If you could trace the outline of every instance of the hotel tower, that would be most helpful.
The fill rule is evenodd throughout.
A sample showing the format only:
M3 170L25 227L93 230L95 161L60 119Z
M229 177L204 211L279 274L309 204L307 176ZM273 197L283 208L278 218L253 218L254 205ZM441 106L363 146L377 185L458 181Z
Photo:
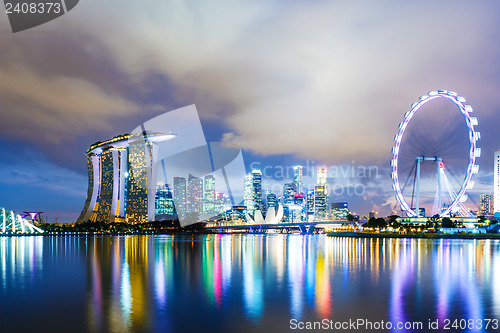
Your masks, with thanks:
M142 223L155 220L156 170L157 143L174 138L174 134L156 133L143 131L142 133L121 135L109 140L93 144L86 152L88 169L88 192L84 207L78 221Z

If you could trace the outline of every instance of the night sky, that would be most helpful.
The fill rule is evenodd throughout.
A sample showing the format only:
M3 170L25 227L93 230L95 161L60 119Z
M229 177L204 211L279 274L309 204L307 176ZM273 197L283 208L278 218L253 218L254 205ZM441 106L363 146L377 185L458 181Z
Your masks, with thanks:
M248 171L253 161L261 166L324 165L337 172L329 180L343 190L330 201L349 201L351 209L362 215L374 210L384 217L396 206L392 191L389 165L394 136L405 113L419 96L431 90L444 89L455 91L471 104L479 121L481 155L475 190L469 194L478 202L478 194L492 192L493 152L500 147L498 136L500 103L500 3L493 1L320 1L278 0L179 1L85 0L66 15L36 28L12 34L6 14L0 11L0 153L0 206L19 211L44 211L49 220L72 221L81 213L87 190L86 149L93 143L132 131L137 125L165 112L196 103L207 139L242 148ZM377 169L376 175L350 175L349 167ZM272 176L264 181L264 188L290 180ZM347 188L362 184L363 194L347 195Z

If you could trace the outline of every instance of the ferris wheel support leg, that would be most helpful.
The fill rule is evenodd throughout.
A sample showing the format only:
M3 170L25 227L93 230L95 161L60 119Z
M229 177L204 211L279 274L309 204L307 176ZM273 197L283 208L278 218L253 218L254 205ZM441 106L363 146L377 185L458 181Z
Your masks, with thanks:
M420 163L422 159L421 157L417 157L416 177L416 207L415 211L416 213L416 217L420 217L419 204L419 196L420 178Z
M438 201L437 214L440 215L441 215L442 207L442 195L441 176L441 167L439 161L437 164L437 168L438 186Z

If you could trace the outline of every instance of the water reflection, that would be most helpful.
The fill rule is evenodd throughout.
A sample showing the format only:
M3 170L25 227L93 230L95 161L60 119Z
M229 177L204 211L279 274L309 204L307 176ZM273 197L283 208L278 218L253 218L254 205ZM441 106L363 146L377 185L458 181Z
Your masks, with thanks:
M290 319L309 321L327 318L339 321L362 318L395 322L439 320L450 318L500 318L500 284L496 281L500 275L500 242L495 240L445 240L332 238L320 235L209 235L205 236L131 236L87 238L83 237L38 237L0 238L0 294L5 301L0 306L0 310L15 318L22 303L12 303L26 290L23 301L33 303L44 289L46 302L58 302L65 296L73 299L64 309L74 321L73 331L108 332L153 332L202 330L209 331L258 331L263 327L281 331L288 331ZM83 317L76 313L80 303L84 304Z

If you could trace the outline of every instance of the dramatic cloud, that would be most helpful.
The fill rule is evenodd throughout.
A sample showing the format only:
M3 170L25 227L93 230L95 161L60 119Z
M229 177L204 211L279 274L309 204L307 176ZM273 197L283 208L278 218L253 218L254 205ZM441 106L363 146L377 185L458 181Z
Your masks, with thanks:
M92 25L99 31L98 36L129 75L143 76L152 71L161 73L170 79L176 91L176 97L191 103L190 98L208 97L212 102L204 117L220 117L232 130L224 139L260 154L294 153L301 157L322 159L331 162L344 162L353 159L364 161L386 161L395 129L408 107L421 94L433 89L452 89L469 98L479 110L479 116L493 114L500 106L500 101L495 95L499 81L497 61L500 49L496 44L499 29L496 15L498 5L490 2L472 3L464 1L430 2L364 2L360 3L292 2L282 5L266 2L210 2L195 1L188 4L181 2L157 3L147 6L131 2L116 9L113 2L107 2ZM96 10L89 4L81 10Z
M105 120L115 115L128 114L139 110L138 106L118 96L109 96L92 82L73 77L56 76L42 77L21 68L0 69L0 106L9 109L2 118L2 130L4 135L21 136L37 139L42 139L59 144L62 139L61 134L81 134L90 128L111 129Z

